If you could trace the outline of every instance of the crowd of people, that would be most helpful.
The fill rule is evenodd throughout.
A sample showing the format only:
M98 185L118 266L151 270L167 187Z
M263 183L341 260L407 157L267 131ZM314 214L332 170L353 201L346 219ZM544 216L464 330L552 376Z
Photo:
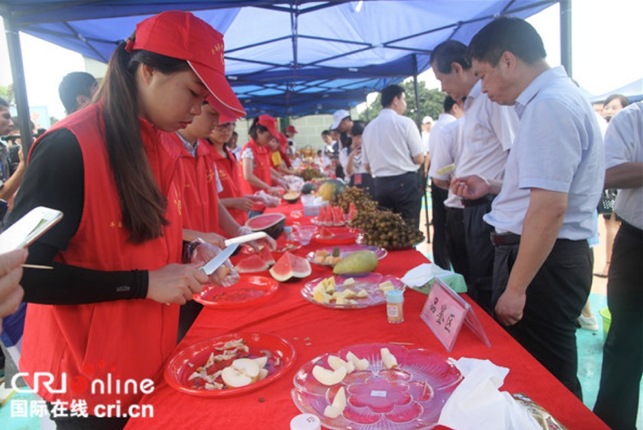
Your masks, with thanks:
M40 135L27 155L0 144L0 202L5 202L8 226L39 205L62 210L65 218L29 248L0 255L0 317L27 307L20 366L28 374L45 371L87 381L104 378L115 367L123 379L153 378L201 309L191 298L205 283L222 281L198 269L184 251L201 246L223 248L225 239L251 232L244 223L264 210L267 196L278 196L289 187L289 176L308 166L363 189L381 206L399 214L411 226L419 226L421 203L430 177L433 220L433 255L436 264L464 275L469 295L580 399L583 393L577 376L576 323L586 315L594 263L590 242L597 235L598 207L608 229L606 268L596 276L607 276L612 324L605 344L602 377L595 412L614 429L634 429L643 363L642 293L636 270L643 248L643 106L617 95L605 101L599 116L562 67L549 67L541 38L525 20L501 17L486 25L467 45L449 39L432 50L430 64L447 97L437 121L426 115L421 130L406 114L406 95L401 85L389 85L381 91L382 112L368 123L354 120L346 109L334 112L330 128L321 133L324 149L296 148L294 124L279 132L277 119L265 113L252 120L247 144L239 145L235 122L246 114L225 78L222 34L188 12L162 12L139 23L134 34L116 48L102 83L86 72L69 73L59 85L60 97L69 116ZM126 406L140 399L131 393L65 393L40 390L49 407L81 397L88 406L118 402ZM97 416L56 418L58 428L123 428L126 418ZM0 97L0 136L8 136L13 125L7 101ZM25 263L53 267L46 271L21 266ZM183 36L169 39L165 35L179 32ZM274 248L274 240L262 244Z

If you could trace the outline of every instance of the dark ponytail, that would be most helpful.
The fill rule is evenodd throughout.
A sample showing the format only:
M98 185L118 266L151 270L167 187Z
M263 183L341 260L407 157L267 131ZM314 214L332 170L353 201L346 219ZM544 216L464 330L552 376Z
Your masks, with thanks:
M126 52L124 41L117 48L110 61L106 75L97 96L104 103L105 140L110 162L121 203L123 224L130 232L129 240L134 243L141 243L161 236L163 226L168 224L165 215L167 207L167 200L159 188L153 174L144 149L139 123L138 92L136 82L136 70L144 63L166 74L189 69L188 64L184 61L163 56L146 51Z

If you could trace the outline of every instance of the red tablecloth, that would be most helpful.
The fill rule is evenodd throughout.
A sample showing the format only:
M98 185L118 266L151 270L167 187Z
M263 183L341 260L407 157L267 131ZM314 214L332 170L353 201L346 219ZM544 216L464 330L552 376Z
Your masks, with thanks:
M338 310L326 308L310 303L300 295L304 280L280 284L277 292L267 301L248 308L224 310L204 309L185 338L177 347L178 351L193 343L232 332L254 332L274 334L286 339L294 345L298 355L292 368L276 381L258 390L236 397L211 399L194 397L177 391L164 382L161 374L156 380L154 392L142 398L140 404L153 406L153 417L131 419L126 429L148 429L152 428L189 429L201 428L246 430L260 427L264 429L287 429L290 419L300 413L291 399L292 379L297 370L308 361L326 352L334 352L347 345L375 342L402 342L414 344L437 351L447 357L471 357L490 360L496 364L511 369L501 390L513 393L524 393L545 408L569 429L608 429L605 425L515 341L492 319L468 298L492 343L489 349L467 328L463 328L451 354L447 352L418 316L427 296L412 290L407 290L404 303L405 323L393 325L387 322L384 306L353 310ZM411 268L427 261L422 254L414 250L392 252L382 261L376 271L401 277ZM311 279L331 274L327 268L314 265ZM314 249L314 243L294 252L302 256ZM302 207L292 205L280 208L285 213ZM303 220L289 218L288 223Z

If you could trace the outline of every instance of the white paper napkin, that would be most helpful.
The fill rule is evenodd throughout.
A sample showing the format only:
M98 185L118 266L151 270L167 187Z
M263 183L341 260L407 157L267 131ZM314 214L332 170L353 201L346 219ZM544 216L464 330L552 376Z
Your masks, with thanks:
M498 366L487 360L482 360L463 357L458 360L452 360L465 378L456 389L444 406L438 424L457 430L541 430L541 428L532 416L513 399L509 393L498 391L510 369Z
M434 264L428 263L424 263L408 271L401 280L407 285L411 287L420 287L426 284L432 279L437 276L453 273L445 270Z

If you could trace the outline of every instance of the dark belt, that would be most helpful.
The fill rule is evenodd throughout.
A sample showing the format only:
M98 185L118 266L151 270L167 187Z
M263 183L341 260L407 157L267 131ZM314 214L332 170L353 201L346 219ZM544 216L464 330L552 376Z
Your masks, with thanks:
M495 196L488 195L481 198L473 200L467 199L462 199L462 202L463 206L467 207L471 207L483 205L487 205L488 203L492 202Z
M490 240L494 246L509 246L518 245L520 242L520 235L509 233L497 234L499 233L492 232L490 235Z
M391 176L377 177L373 178L376 180L381 181L393 181L398 180L406 176L412 175L416 175L418 174L417 170L412 172L408 172L403 174Z

